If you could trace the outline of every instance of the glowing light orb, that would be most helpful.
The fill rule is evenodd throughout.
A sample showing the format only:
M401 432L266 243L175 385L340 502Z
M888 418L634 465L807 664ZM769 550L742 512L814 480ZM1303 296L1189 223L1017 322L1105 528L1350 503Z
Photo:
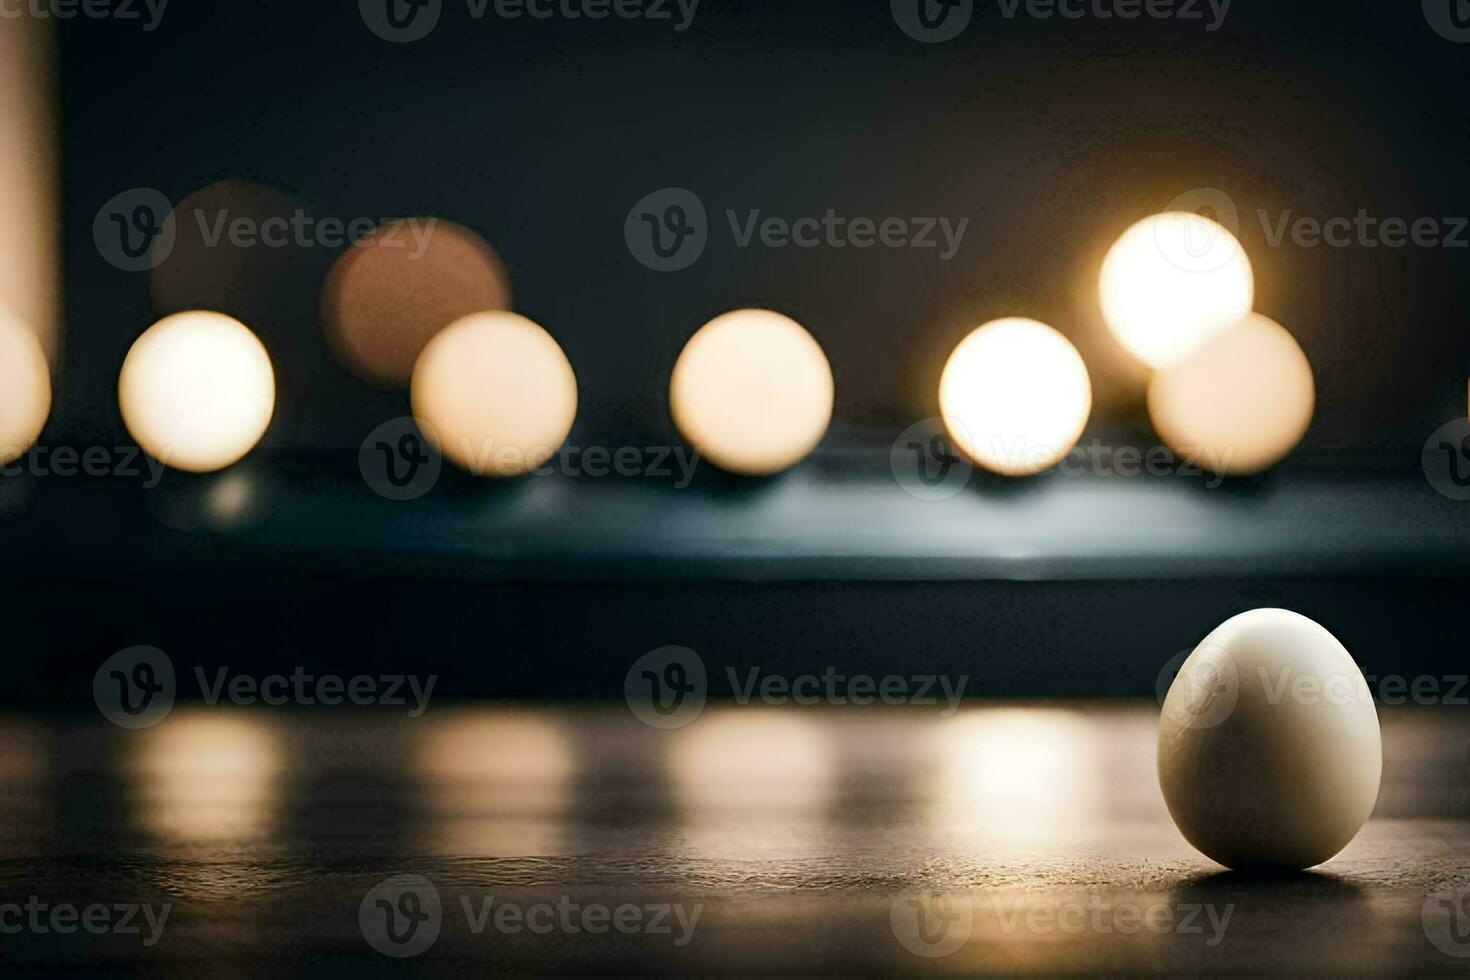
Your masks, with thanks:
M1006 475L1023 476L1041 472L1058 462L1076 445L1090 417L1093 393L1086 367L1074 346L1052 327L1030 319L1010 318L990 322L971 333L954 351L945 367L940 386L940 409L952 439L969 458L986 469Z
M821 442L831 422L835 391L832 370L820 345L801 325L777 312L749 309L725 314L708 323L691 338L676 363L670 386L670 413L683 438L713 464L729 472L746 476L766 476L781 472L801 461Z
M0 464L9 464L24 454L39 438L50 413L52 394L48 363L37 337L18 320L0 309Z
M1102 310L1110 329L1125 348L1150 367L1160 368L1182 360L1213 335L1229 327L1251 312L1254 300L1254 274L1249 260L1236 237L1225 227L1198 214L1171 212L1150 217L1129 228L1108 253L1103 265L1100 286Z
M412 403L415 416L430 423L423 436L455 464L477 475L501 477L519 476L540 467L558 451L570 433L578 406L577 380L565 353L547 331L525 317L506 312L484 312L465 317L447 327L430 341L417 361L412 380Z
M275 381L270 357L258 338L243 323L217 312L193 311L169 316L150 327L133 345L124 362L119 381L119 404L128 431L147 454L172 468L199 473L218 471L235 463L253 449L265 433L275 412Z
M1315 404L1313 372L1305 353L1286 329L1264 315L1252 314L1235 326L1213 337L1183 362L1154 374L1148 393L1149 412L1158 436L1175 452L1218 474L1254 474L1279 462L1302 440L1312 420Z
M432 338L451 323L477 312L508 309L511 296L507 273L497 253L474 231L441 219L415 218L389 222L349 247L335 263L322 293L324 329L330 346L340 362L357 377L381 388L400 389L409 384L418 357Z

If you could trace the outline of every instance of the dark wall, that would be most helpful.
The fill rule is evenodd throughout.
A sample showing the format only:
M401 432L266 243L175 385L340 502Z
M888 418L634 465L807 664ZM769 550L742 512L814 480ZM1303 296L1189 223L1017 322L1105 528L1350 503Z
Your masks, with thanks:
M69 333L54 438L122 440L113 391L127 345L152 320L147 277L113 269L93 245L92 220L105 200L130 187L155 187L174 201L226 176L262 181L324 217L444 216L479 230L504 254L521 311L543 322L566 347L582 382L581 432L664 433L666 375L685 338L709 316L742 304L771 305L803 320L828 350L838 381L842 425L899 427L929 413L942 359L966 330L995 315L1026 314L1051 322L1077 341L1095 378L1099 425L1137 419L1143 379L1101 328L1094 281L1104 249L1125 226L1194 187L1218 187L1235 200L1258 276L1258 308L1294 330L1317 369L1321 404L1308 446L1412 450L1465 403L1468 249L1270 246L1259 216L1446 218L1470 214L1469 47L1438 35L1417 3L1370 0L1237 0L1216 32L1203 20L1006 19L998 0L982 0L966 33L946 44L918 44L898 28L886 0L704 0L687 32L664 21L472 20L463 0L447 0L440 26L419 44L391 45L369 32L354 2L173 0L156 31L117 21L68 20L61 31ZM350 447L407 401L355 383L327 355L316 319L316 290L333 254L317 249L251 260L247 277L264 299L250 319L275 354L282 392L270 445ZM775 214L970 218L962 251L947 263L932 250L737 249L725 224L726 208ZM666 185L694 189L715 221L708 252L688 271L658 275L634 261L623 239L623 220L636 200Z
M752 667L784 676L922 674L971 679L965 693L972 698L1154 695L1162 669L1222 621L1252 608L1285 606L1330 625L1376 688L1380 678L1435 678L1446 695L1467 696L1459 617L1464 585L1447 581L1270 581L879 583L500 585L460 581L331 582L283 573L270 579L31 580L13 583L17 619L7 641L31 658L0 694L0 704L64 704L91 711L92 677L107 654L141 644L162 648L178 664L180 698L202 698L195 669L213 678L221 667L258 676L274 673L438 675L438 697L563 697L618 700L629 668L645 653L674 643L694 649L707 663L712 695L731 696L730 670L745 678ZM87 617L74 616L77 589L87 595Z

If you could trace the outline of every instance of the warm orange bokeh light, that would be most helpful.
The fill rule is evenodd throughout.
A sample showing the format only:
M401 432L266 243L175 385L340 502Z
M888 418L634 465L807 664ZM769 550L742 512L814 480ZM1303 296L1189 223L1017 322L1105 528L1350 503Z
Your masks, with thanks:
M767 310L740 310L712 320L691 338L676 363L670 386L670 410L682 437L713 464L729 472L749 476L768 476L799 463L820 443L831 421L835 387L830 366L819 344L798 322Z
M1214 472L1225 474L1251 474L1268 468L1286 457L1305 435L1313 417L1315 398L1313 372L1304 352L1287 330L1265 316L1253 313L1234 327L1216 335L1183 362L1155 374L1148 392L1149 413L1160 438L1175 452Z

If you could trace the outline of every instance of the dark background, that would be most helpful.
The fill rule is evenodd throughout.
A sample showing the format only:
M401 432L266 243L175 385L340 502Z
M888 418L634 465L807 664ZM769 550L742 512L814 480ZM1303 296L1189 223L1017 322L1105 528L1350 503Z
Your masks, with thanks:
M1305 448L1415 454L1433 429L1465 410L1467 249L1269 246L1259 216L1441 218L1470 214L1469 48L1436 35L1416 2L1236 0L1216 33L1202 20L1005 19L995 0L979 2L969 30L948 44L922 45L901 32L886 2L705 0L684 34L667 21L472 20L462 0L447 0L439 27L423 42L395 46L369 32L353 2L172 0L157 31L115 21L68 20L61 32L66 224L67 352L50 439L127 443L115 403L115 379L129 344L153 319L147 275L118 272L97 254L91 219L113 194L137 186L158 188L175 203L221 178L257 180L323 217L443 216L480 231L505 257L519 310L548 326L571 356L583 395L576 436L667 437L666 378L685 339L710 316L743 305L768 305L801 319L827 349L839 385L834 441L866 428L900 428L932 412L939 371L953 344L977 324L999 315L1028 315L1053 323L1080 346L1098 390L1094 429L1147 426L1140 413L1145 376L1101 327L1095 281L1104 250L1126 226L1195 187L1219 187L1235 200L1258 281L1257 308L1289 327L1316 368L1320 406ZM406 396L376 392L350 378L327 354L316 315L319 286L334 255L322 249L225 257L249 301L220 293L220 305L244 317L272 349L282 393L267 447L354 449L378 422L406 413ZM933 250L735 247L724 209L770 214L971 218L962 251L948 263ZM714 225L707 253L691 270L659 275L634 261L623 240L623 220L636 200L664 186L690 187L704 199ZM217 291L199 282L201 306Z
M635 659L669 643L699 650L718 698L727 672L969 676L970 698L1154 695L1169 662L1234 613L1276 605L1316 618L1342 640L1369 678L1431 676L1441 698L1464 698L1467 505L1436 493L1418 467L1425 438L1466 409L1468 250L1267 247L1257 216L1444 218L1470 214L1470 49L1434 34L1414 0L1236 0L1220 32L1195 21L1004 20L989 0L960 40L926 47L896 28L887 0L706 0L685 35L664 22L470 21L455 0L428 41L400 48L371 35L351 0L172 0L159 31L80 19L61 25L68 345L47 444L127 445L114 394L124 352L153 319L149 279L110 267L91 241L97 209L125 189L154 186L175 202L222 179L254 180L327 217L442 215L479 230L506 258L520 310L546 324L571 356L584 396L575 439L671 439L663 395L683 340L710 316L741 304L767 304L803 320L827 349L839 384L835 444L872 435L874 452L823 452L782 479L737 484L707 472L687 489L554 476L501 485L449 472L429 496L402 504L377 496L356 469L362 436L408 403L355 382L328 355L315 314L327 252L218 254L222 278L171 284L245 318L271 348L281 391L263 451L208 478L171 473L154 489L126 479L0 478L1 723L0 766L0 889L17 896L177 899L177 937L143 959L108 942L19 936L4 972L150 968L184 975L386 973L360 941L359 896L384 875L419 870L457 897L697 895L712 906L696 958L624 943L441 940L422 971L839 971L1208 969L1220 973L1448 969L1426 950L1420 902L1466 867L1463 822L1424 819L1464 814L1464 710L1385 712L1385 801L1357 849L1326 874L1281 878L1213 873L1178 841L1156 797L1144 714L1085 708L1103 806L1066 786L1033 820L1026 778L1013 806L1020 836L975 834L930 818L919 800L938 746L872 711L841 737L822 818L762 793L710 818L672 793L661 742L618 707L608 725L570 722L579 773L565 815L543 804L525 761L496 764L447 800L390 707L370 715L251 712L280 748L268 805L207 733L170 781L178 796L153 791L148 762L98 717L92 679L107 656L140 643L160 647L177 667L180 699L198 699L193 672L440 675L433 698L620 699ZM1304 451L1276 472L1213 489L1176 477L979 478L947 504L919 501L895 487L884 431L932 414L939 367L960 336L989 317L1020 313L1051 322L1079 343L1099 396L1091 433L1150 440L1139 406L1145 378L1101 328L1094 283L1104 250L1126 226L1195 187L1218 187L1237 201L1259 284L1257 307L1294 331L1316 366L1320 407ZM1080 944L1031 928L951 962L891 958L889 891L918 886L1024 893L1028 902L1144 900L1240 905L1231 943L1216 950L1151 935ZM722 226L725 208L776 214L971 218L964 250L950 263L930 251L737 250ZM622 224L633 202L667 185L696 190L718 223L709 250L692 270L659 276L628 254ZM468 833L448 848L421 831L441 824L507 835L533 822L567 842L548 855L534 834L498 858ZM1047 717L1019 727L1016 759L1048 758ZM192 832L175 840L138 819L177 811ZM27 711L84 717L32 726ZM256 835L249 810L280 818ZM456 744L473 768L483 740Z
M171 1L160 29L80 18L60 25L68 330L48 444L130 445L116 408L116 376L132 340L157 317L148 276L115 270L93 244L92 222L102 204L128 188L155 187L176 203L222 180L250 180L319 217L442 216L480 231L506 260L519 310L551 329L577 369L583 399L573 441L673 440L664 391L684 340L712 315L743 305L767 305L801 319L828 350L839 388L832 444L872 442L850 474L833 453L778 481L740 486L705 472L688 492L556 478L506 486L449 474L432 495L405 505L378 499L356 472L357 449L370 429L407 412L407 394L379 392L351 378L328 354L317 315L321 283L337 254L324 249L218 251L218 277L175 278L167 292L241 316L270 347L280 384L276 418L261 452L215 478L172 474L158 493L115 479L0 484L0 544L28 560L0 565L14 648L34 657L3 697L89 705L91 675L110 652L143 643L162 647L183 664L273 670L440 672L443 696L621 696L624 671L643 652L672 643L698 648L720 678L724 667L976 675L976 695L1151 694L1161 665L1229 616L1260 605L1298 609L1337 632L1369 674L1463 673L1458 636L1465 586L1463 506L1434 493L1419 468L1425 438L1465 410L1470 249L1269 246L1260 217L1448 219L1470 214L1470 48L1437 35L1416 3L1237 0L1217 33L1200 21L1004 18L990 0L958 40L925 46L900 31L886 1L703 2L689 32L662 21L474 20L453 0L429 39L400 47L371 34L353 3ZM889 432L932 414L942 362L964 333L998 315L1036 316L1075 339L1098 396L1090 435L1149 444L1142 371L1102 327L1095 284L1104 251L1128 225L1200 187L1220 188L1236 202L1258 282L1257 308L1293 331L1316 367L1319 410L1301 453L1281 471L1214 491L1181 479L1110 495L1108 477L1087 477L1063 527L1033 517L1057 485L981 479L948 511L903 496L888 470ZM963 250L949 263L930 250L735 247L724 209L768 215L970 218ZM681 273L652 273L630 255L622 228L635 201L670 185L695 190L715 224L703 259ZM785 562L831 542L828 493L874 502L871 517L794 576ZM195 515L240 495L260 512L227 527ZM762 513L796 525L812 519L784 543L750 530ZM956 543L938 536L950 514L964 525Z

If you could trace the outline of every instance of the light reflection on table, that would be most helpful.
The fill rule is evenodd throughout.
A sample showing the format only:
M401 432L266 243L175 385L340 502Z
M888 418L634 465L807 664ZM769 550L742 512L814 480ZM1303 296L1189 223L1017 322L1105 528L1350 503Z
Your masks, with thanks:
M283 775L288 763L279 729L265 715L185 709L155 728L139 731L126 757L126 770L137 821L145 831L165 844L197 844L215 842L247 842L267 840L279 831L283 798Z
M647 936L485 936L447 919L434 953L442 962L569 972L627 969L964 973L1338 968L1356 970L1413 966L1430 955L1417 919L1425 894L1470 857L1458 780L1427 778L1442 767L1470 771L1465 723L1457 713L1385 713L1390 768L1378 816L1346 853L1314 874L1267 882L1224 873L1190 850L1170 824L1154 783L1152 709L1081 704L969 708L948 719L936 711L797 711L712 704L692 726L666 733L642 726L624 708L434 707L421 719L359 711L249 710L180 706L157 728L131 733L97 722L0 715L0 892L177 902L170 943L145 954L170 965L212 952L257 964L293 951L356 957L381 968L358 931L355 908L369 888L392 873L420 873L436 883L451 910L460 900L701 903L699 942L676 948ZM966 937L949 956L928 960L903 945L891 921L896 900L910 888L966 904ZM1232 924L1219 944L1176 932L1060 927L1090 909L1179 915L1183 905L1232 907ZM18 957L58 955L35 936L8 947ZM145 953L112 943L104 952L123 961Z

